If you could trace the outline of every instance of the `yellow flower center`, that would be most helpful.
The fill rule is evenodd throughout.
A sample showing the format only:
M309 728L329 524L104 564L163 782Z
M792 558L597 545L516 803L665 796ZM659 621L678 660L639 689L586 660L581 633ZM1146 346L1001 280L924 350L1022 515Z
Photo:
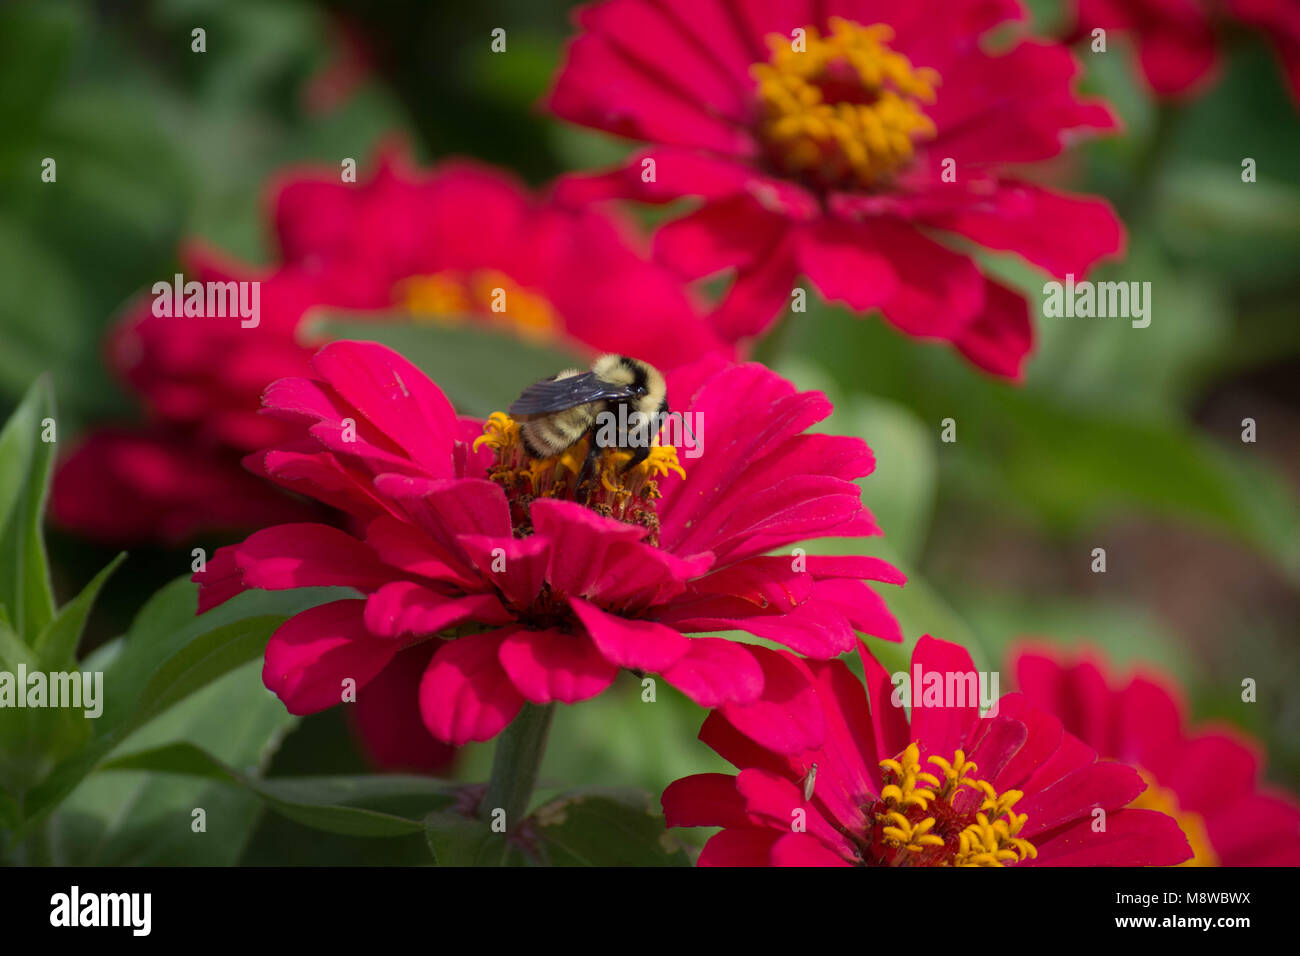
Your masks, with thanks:
M486 422L484 432L474 441L474 451L485 445L495 451L495 463L489 468L488 477L503 488L511 505L512 523L517 537L532 533L528 505L538 497L578 500L600 514L650 529L649 542L656 545L659 526L655 503L661 496L656 479L674 472L684 478L685 474L673 445L653 445L646 459L628 468L633 452L613 447L600 451L591 480L578 487L591 438L582 439L557 456L538 460L529 455L523 443L519 424L503 412L494 412Z
M1014 805L1023 797L1022 791L1010 790L1000 794L986 781L973 776L979 767L965 757L963 750L957 750L952 760L930 755L927 762L933 771L922 770L918 744L913 742L896 758L882 761L883 783L879 799L867 809L869 824L861 850L865 865L900 866L1004 866L1037 856L1033 843L1018 836L1029 817L1014 812Z
M907 57L889 48L894 31L885 24L865 26L837 17L830 18L831 34L824 38L810 25L801 39L774 33L765 38L772 52L768 63L755 64L750 70L758 83L759 131L774 165L784 174L799 176L822 188L849 186L871 188L912 159L916 142L934 138L937 129L920 105L933 103L940 76L930 68L914 68Z
M540 342L555 340L562 326L562 322L550 303L543 295L519 285L503 272L490 269L478 269L468 272L449 270L404 279L395 286L394 293L399 305L418 321L432 321L445 325L459 325L471 320L497 326L531 341Z
M1185 835L1194 855L1179 865L1214 867L1220 865L1218 857L1210 841L1203 817L1199 814L1181 809L1177 796L1171 789L1159 787L1153 775L1139 767L1141 774L1148 785L1147 789L1132 802L1131 807L1159 811L1175 819Z

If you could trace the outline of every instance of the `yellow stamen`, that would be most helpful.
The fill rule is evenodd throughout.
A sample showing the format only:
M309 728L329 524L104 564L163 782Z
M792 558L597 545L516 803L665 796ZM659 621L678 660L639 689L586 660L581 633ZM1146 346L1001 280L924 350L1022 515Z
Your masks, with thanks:
M942 793L946 795L953 793L959 787L966 786L979 788L980 782L968 775L974 773L978 768L977 764L967 761L962 750L958 749L955 753L952 763L936 755L929 756L928 762L938 764L945 777Z
M944 846L943 838L929 833L936 821L934 817L926 817L915 825L900 813L892 812L886 816L894 825L885 827L882 832L888 840L912 853L922 852L926 846Z
M1027 840L1017 836L1027 820L1027 815L1007 814L1006 818L991 819L984 811L976 814L976 822L969 825L959 834L959 850L950 865L957 866L1001 866L1037 856L1036 848Z
M940 784L932 774L920 772L919 747L914 741L903 752L897 760L891 758L880 762L880 766L894 774L894 781L882 787L881 796L886 803L896 803L905 807L916 806L923 810L927 808L928 802L935 799L935 790ZM917 781L930 784L929 788L917 787Z
M499 412L493 412L485 424L484 432L474 440L472 450L477 452L481 446L485 444L499 452L512 447L519 442L520 436L519 425L505 413Z
M664 477L673 472L684 478L685 472L680 463L674 446L663 446L657 445L650 448L648 456L634 467L624 470L634 454L626 450L614 449L607 452L601 458L600 481L609 492L621 494L630 494L652 477Z
M1025 814L1015 814L1013 808L1024 794L1013 789L999 795L989 782L975 777L978 766L957 749L951 761L933 754L927 760L941 771L943 779L921 770L918 743L912 742L897 758L880 761L884 777L879 800L870 810L874 833L878 827L880 842L870 849L872 861L896 865L1001 866L1035 857L1038 853L1030 841L1019 836L1028 818ZM977 812L965 792L968 788L984 796Z
M775 164L788 174L807 176L821 186L872 186L912 159L916 142L934 138L938 130L921 105L934 103L940 75L931 68L914 68L907 57L889 48L894 32L885 24L866 26L837 17L830 18L830 35L823 38L814 27L807 26L804 50L795 50L789 36L771 33L766 40L772 51L768 63L755 64L750 70L758 84L760 110L759 131Z

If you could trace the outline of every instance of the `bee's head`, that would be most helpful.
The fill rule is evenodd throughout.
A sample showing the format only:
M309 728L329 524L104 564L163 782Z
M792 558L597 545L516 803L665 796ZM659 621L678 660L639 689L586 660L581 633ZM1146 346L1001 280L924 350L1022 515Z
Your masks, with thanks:
M630 386L634 394L630 403L634 409L647 415L668 411L666 382L661 372L647 362L625 356L612 354L599 357L593 365L592 369L600 379L622 385Z

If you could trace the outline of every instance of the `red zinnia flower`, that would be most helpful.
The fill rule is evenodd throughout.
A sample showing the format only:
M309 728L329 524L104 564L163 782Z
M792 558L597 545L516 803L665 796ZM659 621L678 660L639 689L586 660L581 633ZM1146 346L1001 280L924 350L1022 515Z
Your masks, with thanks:
M265 482L251 485L238 466L242 456L285 439L292 431L258 413L262 389L280 377L308 374L313 347L302 341L302 325L311 310L321 308L392 312L416 322L472 322L493 325L532 339L554 339L585 355L616 349L667 367L724 347L668 271L636 255L616 221L591 211L573 211L533 197L509 176L471 163L448 162L430 171L413 170L396 154L384 155L372 180L344 185L338 171L293 173L270 198L282 262L267 271L225 261L199 246L184 251L184 279L202 282L260 280L260 322L244 329L239 318L154 316L148 301L135 308L109 337L109 363L144 403L149 424L138 433L116 429L93 434L58 471L51 499L55 518L75 531L108 540L183 540L199 531L264 525L268 511L310 520L317 512L298 510ZM200 484L189 479L201 461L204 474Z
M816 537L879 534L853 482L875 467L870 450L858 439L803 433L832 410L821 393L800 393L765 367L706 360L668 374L669 393L694 420L702 454L680 464L673 446L655 446L646 462L623 471L632 454L609 448L599 457L598 480L583 505L573 499L584 451L581 443L555 459L532 460L521 447L518 425L499 412L487 423L458 419L440 390L402 356L373 343L340 342L324 347L311 361L317 378L282 379L263 398L269 414L295 426L300 439L250 458L250 465L285 486L350 514L360 536L318 523L274 526L217 552L198 580L202 611L245 589L348 584L365 594L304 611L281 626L267 648L263 678L295 714L311 713L339 703L345 678L362 688L407 646L442 637L418 690L424 722L435 737L458 744L493 737L527 701L572 703L601 693L623 668L658 674L702 706L720 706L743 722L763 688L778 702L796 684L792 667L774 651L713 637L686 637L693 632L742 629L812 656L831 657L854 647L857 630L899 641L897 624L865 579L903 583L897 570L873 557L770 556L771 550ZM810 715L782 732L806 747Z
M1199 94L1212 81L1220 66L1219 31L1232 20L1260 29L1273 46L1283 68L1292 97L1300 104L1300 6L1293 0L1078 0L1074 37L1086 40L1095 28L1130 32L1134 37L1140 69L1153 90L1162 97L1183 98Z
M1055 157L1071 129L1110 129L1116 124L1105 106L1080 100L1071 90L1076 64L1066 47L1027 39L994 53L980 42L988 30L1021 14L1016 3L981 0L915 0L906 4L859 0L764 3L757 0L614 0L581 8L576 18L585 32L572 43L548 105L564 119L657 144L620 171L566 181L560 194L574 201L619 197L664 202L683 197L703 198L704 206L658 231L655 255L693 279L735 266L737 279L714 316L720 331L732 339L760 332L789 300L796 277L803 272L824 295L861 311L878 308L891 323L910 335L948 340L981 369L1016 377L1033 342L1028 307L1021 295L981 273L972 257L938 242L931 233L948 233L994 250L1012 251L1055 275L1079 274L1123 246L1123 228L1105 201L1059 194L1018 178L1010 168Z
M713 773L685 777L666 788L662 801L669 826L722 826L701 851L700 865L1169 865L1187 858L1191 851L1173 819L1153 810L1124 809L1146 786L1137 771L1123 764L1097 760L1097 752L1063 729L1060 720L1016 694L1001 697L995 716L979 717L978 705L913 707L910 721L894 702L890 675L863 649L867 689L843 662L790 661L806 678L803 694L816 698L823 717L824 741L803 753L756 743L750 726L737 726L725 713L713 712L701 728L700 739L741 770L737 776ZM925 636L914 649L912 667L945 675L975 675L971 657L962 647ZM781 710L773 708L769 719L781 720Z
M1300 806L1292 796L1259 786L1262 752L1257 742L1228 726L1203 726L1188 731L1185 704L1173 680L1154 674L1135 674L1125 682L1113 679L1101 655L1086 651L1072 661L1053 648L1029 646L1012 653L1012 665L1026 699L1058 716L1068 729L1104 755L1135 765L1151 784L1134 805L1160 809L1178 819L1196 855L1187 865L1266 866L1300 866Z

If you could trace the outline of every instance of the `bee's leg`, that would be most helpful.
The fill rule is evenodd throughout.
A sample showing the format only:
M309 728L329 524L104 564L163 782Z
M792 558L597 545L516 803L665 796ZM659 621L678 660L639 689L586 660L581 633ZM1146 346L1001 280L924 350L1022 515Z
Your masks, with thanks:
M624 466L623 471L626 472L645 461L648 457L650 452L650 445L645 445L633 449L633 453L631 458Z
M596 467L601 450L597 444L594 427L588 434L589 443L587 452L575 486L575 499L580 496L584 504L590 500L596 478ZM588 485L587 491L584 496L583 489L584 485Z

